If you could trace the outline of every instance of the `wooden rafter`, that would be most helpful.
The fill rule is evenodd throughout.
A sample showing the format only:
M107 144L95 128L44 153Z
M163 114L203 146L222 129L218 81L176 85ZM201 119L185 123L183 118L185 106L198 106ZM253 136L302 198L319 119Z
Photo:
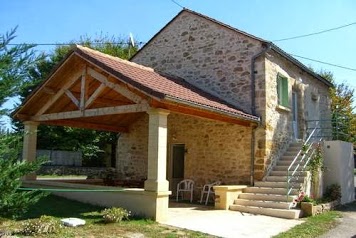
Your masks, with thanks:
M82 112L85 108L85 104L88 97L88 88L86 76L86 66L85 69L83 71L81 79L81 88L80 105L80 110L82 110Z
M107 77L91 68L88 68L87 70L88 74L92 76L94 78L99 81L106 86L114 90L120 94L136 103L141 103L145 101L145 100L135 94L127 89L117 84L110 82Z
M103 84L101 84L94 92L85 103L85 108L88 108L97 98L100 94L105 88L106 86Z
M144 103L142 104L123 105L121 106L109 107L93 109L89 109L82 111L80 110L76 111L62 112L49 114L45 114L37 116L32 117L31 120L38 121L43 121L60 120L77 118L84 117L91 117L108 115L119 114L132 113L143 112L147 111L149 107L148 104Z
M65 90L65 93L71 100L79 109L80 105L80 104L78 100L73 94L71 91L67 90Z
M36 116L41 115L61 97L65 92L68 88L69 88L78 80L82 73L83 72L79 71L75 73L74 74L60 90L50 98L47 102L36 114Z

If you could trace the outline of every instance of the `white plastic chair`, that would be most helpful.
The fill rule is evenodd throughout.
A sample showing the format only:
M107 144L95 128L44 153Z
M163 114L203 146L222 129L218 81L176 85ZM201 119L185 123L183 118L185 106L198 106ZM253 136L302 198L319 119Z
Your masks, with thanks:
M209 198L210 194L212 195L216 194L215 193L213 189L213 186L216 186L221 184L221 181L217 181L215 182L210 184L206 184L204 185L202 190L201 192L201 196L200 203L202 203L204 195L204 194L208 194L206 196L205 205L207 205Z
M193 198L194 181L190 179L185 179L181 181L177 184L177 187L176 200L178 203L179 194L181 191L182 195L182 200L183 198L184 192L190 192L190 202L192 202Z

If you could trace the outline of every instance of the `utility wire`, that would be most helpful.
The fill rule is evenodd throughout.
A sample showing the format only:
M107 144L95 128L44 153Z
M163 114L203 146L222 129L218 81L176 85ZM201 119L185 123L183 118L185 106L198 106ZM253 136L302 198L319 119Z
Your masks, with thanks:
M300 58L305 59L311 61L317 62L323 64L332 66L348 70L355 71L356 71L356 69L344 66L338 65L331 63L325 62L318 60L313 59L302 56L297 55L289 53L289 55ZM27 45L46 46L61 46L65 45L82 44L78 42L77 43L73 42L74 43L21 43L23 44L18 43L8 44L9 45L14 45L12 46L21 45ZM131 43L119 42L91 42L89 43L93 45L104 44L115 44L124 45L128 45ZM145 42L138 42L137 45L141 45L145 44Z
M328 29L321 31L308 34L307 34L291 37L276 40L272 40L272 42L277 42L289 40L301 38L307 37L324 33L336 30L347 27L351 26L356 24L356 22L352 22L354 23L351 23L344 25Z
M109 44L118 45L129 45L132 43L126 42L73 42L69 43L12 43L6 44L11 46L26 45L44 46L61 46L78 44L81 45L84 43L84 44L99 45ZM146 43L144 42L135 42L135 44L140 45L142 45Z
M172 2L183 9L186 8L184 7L180 4L174 0L171 0L171 2Z
M292 56L304 59L311 61L317 62L319 63L328 65L340 68L349 70L354 71L356 71L356 69L354 68L347 67L339 65L338 65L331 63L321 61L305 57L293 54L289 54Z

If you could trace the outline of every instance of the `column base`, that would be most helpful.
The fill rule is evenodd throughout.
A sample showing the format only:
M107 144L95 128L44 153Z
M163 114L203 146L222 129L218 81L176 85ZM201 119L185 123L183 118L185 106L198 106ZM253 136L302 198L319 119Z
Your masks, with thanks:
M167 180L163 180L159 181L149 179L144 182L144 187L145 191L162 192L169 191L169 182Z

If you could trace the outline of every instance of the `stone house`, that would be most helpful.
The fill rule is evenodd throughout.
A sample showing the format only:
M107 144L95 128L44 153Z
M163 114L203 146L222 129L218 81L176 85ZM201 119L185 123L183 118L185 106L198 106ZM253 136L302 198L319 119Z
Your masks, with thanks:
M175 192L177 182L185 178L193 179L196 183L196 197L204 184L218 180L225 184L252 184L263 179L292 142L308 137L308 120L318 120L329 114L329 88L331 84L272 43L251 35L195 12L184 9L155 35L129 62L80 46L75 47L57 67L45 82L37 88L13 115L25 122L23 159L35 160L36 146L36 131L38 123L120 132L116 164L116 169L121 178L128 178L136 180L145 179L144 189L129 190L99 198L97 194L89 196L75 194L76 199L94 199L94 203L99 200L102 205L121 205L133 211L161 220L165 219L170 191Z
M184 9L162 29L133 57L131 61L153 68L159 72L180 77L200 89L221 99L243 112L259 118L259 124L237 125L178 114L169 114L168 119L168 179L173 182L176 172L182 177L195 179L199 185L219 179L226 184L248 184L263 178L269 165L281 155L291 141L306 138L307 120L318 120L329 113L330 107L329 88L331 84L272 43L264 40L195 12ZM130 138L122 134L119 140L119 148L126 148L118 154L118 169L120 164L131 163L131 169L136 169L135 173L146 171L136 164L141 160L136 155L138 146L134 146L135 150L130 147ZM180 146L184 146L184 167L181 172L175 171L175 166L180 166L175 157ZM138 154L144 154L144 150ZM137 131L141 135L145 134Z

